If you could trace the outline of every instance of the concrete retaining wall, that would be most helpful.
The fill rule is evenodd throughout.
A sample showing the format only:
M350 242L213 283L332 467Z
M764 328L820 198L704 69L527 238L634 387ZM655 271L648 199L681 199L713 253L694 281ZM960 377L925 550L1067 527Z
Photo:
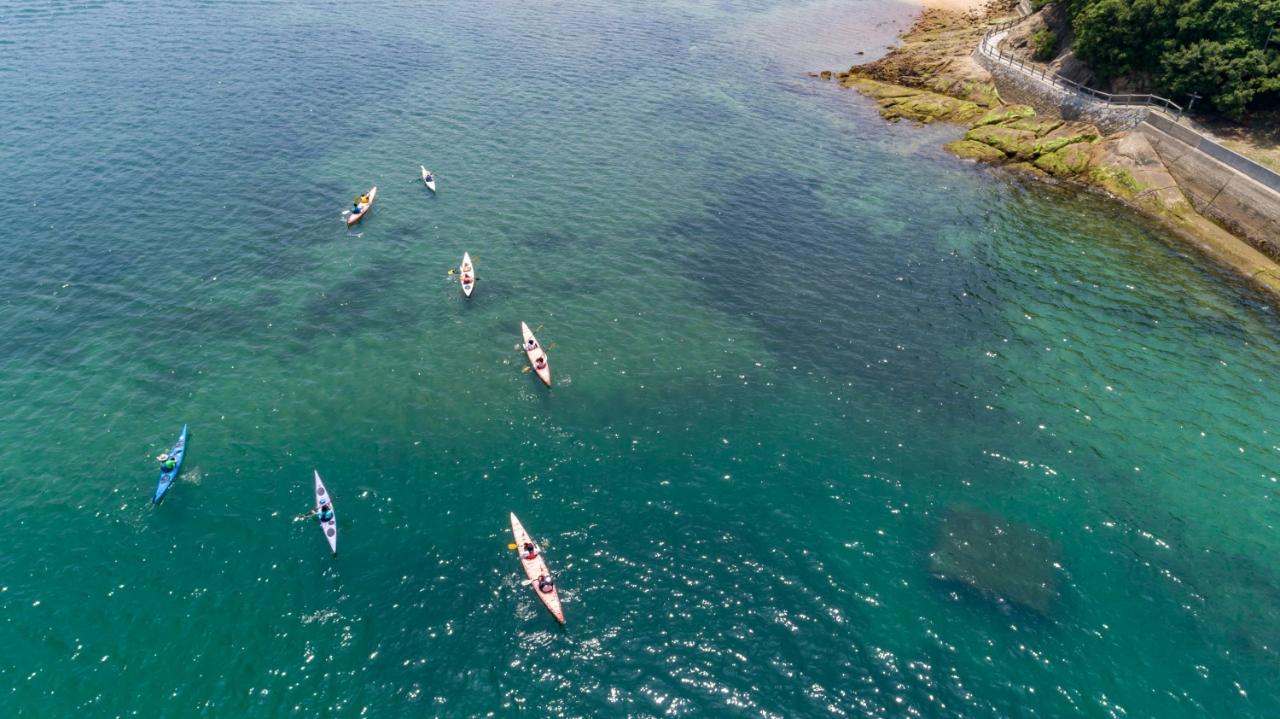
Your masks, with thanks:
M1005 64L978 51L974 55L974 59L991 74L1003 101L1029 105L1041 113L1060 116L1065 119L1092 123L1107 134L1135 129L1151 112L1149 107L1138 105L1110 105L1088 96L1043 82L1010 65Z
M1150 124L1166 133L1175 137L1248 176L1252 179L1280 193L1280 174L1222 146L1158 113L1154 113L1147 119Z
M1275 260L1280 261L1280 193L1234 166L1240 160L1250 162L1191 131L1153 112L1151 118L1137 126L1137 131L1146 136L1182 190L1200 213L1222 224L1257 249ZM1258 167L1267 174L1271 171Z

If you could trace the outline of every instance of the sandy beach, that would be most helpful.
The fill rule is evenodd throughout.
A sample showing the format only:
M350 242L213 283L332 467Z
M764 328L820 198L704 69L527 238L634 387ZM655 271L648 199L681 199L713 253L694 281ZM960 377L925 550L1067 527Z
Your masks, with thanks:
M923 7L943 9L958 12L964 12L972 10L979 10L986 4L987 0L917 0Z

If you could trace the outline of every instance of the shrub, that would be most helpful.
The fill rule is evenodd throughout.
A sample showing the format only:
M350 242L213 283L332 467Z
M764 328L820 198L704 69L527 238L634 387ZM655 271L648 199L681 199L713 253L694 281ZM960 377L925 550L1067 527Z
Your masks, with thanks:
M1042 28L1034 33L1030 39L1033 50L1033 59L1039 61L1047 61L1053 58L1056 54L1057 36L1053 30L1046 28Z

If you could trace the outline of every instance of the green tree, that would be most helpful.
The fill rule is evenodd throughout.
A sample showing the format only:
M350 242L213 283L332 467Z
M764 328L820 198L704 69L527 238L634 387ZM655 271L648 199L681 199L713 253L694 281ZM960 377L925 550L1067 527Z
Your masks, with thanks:
M1157 91L1183 103L1191 92L1203 96L1213 107L1230 116L1239 117L1260 97L1280 95L1280 38L1274 38L1264 52L1269 31L1280 23L1280 0L1059 0L1070 14L1077 36L1075 51L1104 81L1135 74L1148 74L1155 79Z

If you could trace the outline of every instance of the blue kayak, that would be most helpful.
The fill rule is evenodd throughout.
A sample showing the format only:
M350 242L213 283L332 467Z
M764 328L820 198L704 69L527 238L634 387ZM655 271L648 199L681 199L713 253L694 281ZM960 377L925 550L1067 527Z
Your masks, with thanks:
M185 445L187 438L187 426L184 425L180 436L176 444L169 453L176 461L175 467L171 470L161 472L159 481L155 495L153 499L153 504L158 504L169 489L180 469L185 451Z

